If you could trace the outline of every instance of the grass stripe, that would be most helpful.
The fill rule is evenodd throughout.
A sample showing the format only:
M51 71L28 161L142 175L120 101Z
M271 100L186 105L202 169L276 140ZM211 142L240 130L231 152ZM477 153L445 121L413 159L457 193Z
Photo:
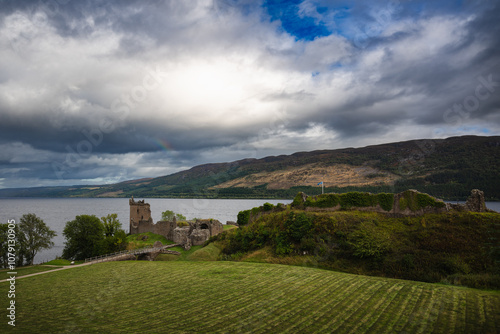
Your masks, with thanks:
M265 264L224 262L112 262L67 270L20 280L16 286L16 298L18 327L8 332L17 333L103 333L141 332L146 333L166 332L171 333L201 332L228 333L316 333L342 332L359 333L391 333L395 332L418 333L445 333L500 332L500 294L490 292L407 281L352 275L310 268ZM0 309L7 307L4 297L0 302ZM5 324L0 324L0 332L6 332ZM7 283L0 283L0 290L8 287Z

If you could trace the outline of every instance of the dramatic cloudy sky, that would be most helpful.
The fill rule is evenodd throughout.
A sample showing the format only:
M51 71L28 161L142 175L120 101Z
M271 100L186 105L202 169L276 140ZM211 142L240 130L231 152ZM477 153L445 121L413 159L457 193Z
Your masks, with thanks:
M98 184L165 175L200 164L291 153L306 150L343 148L420 138L440 138L463 134L500 135L500 3L496 1L404 1L268 0L113 1L85 0L2 0L0 6L0 188L55 185Z

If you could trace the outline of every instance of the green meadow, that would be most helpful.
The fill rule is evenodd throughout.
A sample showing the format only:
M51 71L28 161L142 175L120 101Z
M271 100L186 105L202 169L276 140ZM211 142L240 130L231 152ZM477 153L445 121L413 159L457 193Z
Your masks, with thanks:
M95 264L16 280L16 327L7 326L7 298L2 298L3 320L0 325L0 332L6 333L334 333L500 333L500 292L480 290L436 284L348 274L308 267L260 263L213 261L126 261ZM9 282L1 282L0 289L6 296Z

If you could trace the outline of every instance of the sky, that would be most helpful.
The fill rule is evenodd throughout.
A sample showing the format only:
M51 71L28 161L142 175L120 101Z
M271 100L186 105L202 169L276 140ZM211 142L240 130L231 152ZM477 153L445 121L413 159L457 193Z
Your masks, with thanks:
M0 0L0 188L102 184L167 175L205 163L225 162L305 151L363 146L414 139L439 138L462 135L500 135L500 1L437 1L431 0L359 1L297 0L293 1L207 0L173 1L105 0Z

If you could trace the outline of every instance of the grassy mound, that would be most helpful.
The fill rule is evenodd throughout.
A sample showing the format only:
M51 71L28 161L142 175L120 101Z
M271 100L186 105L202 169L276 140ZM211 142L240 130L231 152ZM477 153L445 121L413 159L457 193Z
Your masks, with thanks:
M200 249L198 249L192 253L187 256L187 260L192 261L215 261L217 260L220 253L220 248L219 248L214 244L216 243L212 243Z
M146 247L152 247L156 241L161 241L163 245L173 244L173 241L168 240L163 236L149 232L145 232L147 233L134 234L127 236L127 240L128 244L127 249L134 249Z
M16 327L12 328L4 320L0 325L0 332L25 333L160 333L279 333L283 332L312 333L352 332L357 333L427 333L432 332L495 333L500 327L500 293L414 282L338 273L314 268L253 263L223 262L146 262L113 262L75 268L35 277L19 279L16 284ZM6 309L8 300L2 297L0 308ZM8 282L2 282L0 289L7 292Z
M373 212L346 211L330 212L312 212L289 209L262 215L255 221L236 230L226 232L210 240L219 242L221 253L220 258L226 260L245 260L293 264L298 262L329 269L346 272L423 281L428 282L444 282L478 288L500 289L500 213L453 212L440 214L428 214L417 217L396 218Z

